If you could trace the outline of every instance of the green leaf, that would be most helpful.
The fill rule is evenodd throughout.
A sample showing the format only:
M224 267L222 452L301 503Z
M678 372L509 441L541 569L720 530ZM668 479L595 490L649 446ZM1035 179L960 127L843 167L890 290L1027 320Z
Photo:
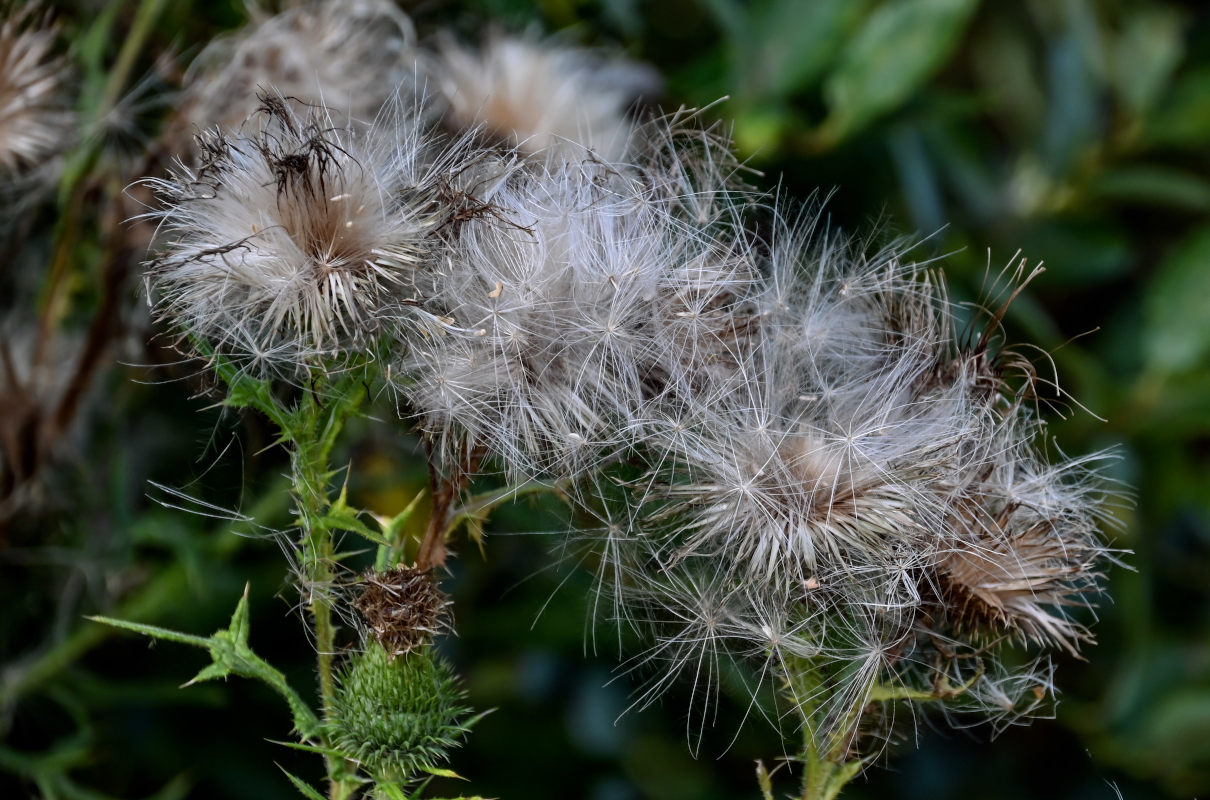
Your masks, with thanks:
M103 624L160 639L191 645L208 649L211 643L210 639L182 633L167 628L122 620L101 616L89 616L85 619Z
M835 59L835 55L862 12L865 3L852 0L815 0L807 4L799 0L773 0L747 6L746 35L732 38L732 69L740 94L736 99L745 105L768 98L781 98L809 87Z
M310 800L327 800L327 798L304 781L286 770L279 765L279 769L284 773L294 786L302 795Z
M1107 169L1096 176L1090 184L1089 191L1093 197L1157 206L1164 206L1184 210L1203 211L1210 210L1210 183L1198 176L1187 171L1163 166L1139 165Z
M1036 258L1045 260L1047 271L1039 281L1039 286L1070 286L1082 289L1109 282L1123 275L1129 270L1133 260L1133 243L1121 227L1097 218L1063 217L1041 220L1023 230L1016 244L1026 253Z
M1143 8L1135 11L1129 16L1113 50L1113 84L1124 105L1136 115L1142 115L1151 109L1166 87L1183 54L1184 47L1181 15L1174 8Z
M409 797L398 784L390 783L378 783L375 788L377 792L386 800L410 800ZM419 791L413 796L418 797Z
M359 511L346 504L344 491L332 504L322 518L316 521L316 525L328 530L342 530L358 534L372 543L381 546L390 546L392 542L379 533L372 530L358 518Z
M1163 262L1147 288L1144 303L1145 320L1144 350L1149 367L1162 373L1177 372L1195 366L1210 350L1210 258L1210 226L1205 226L1195 232L1173 250Z
M269 740L272 743L280 745L291 749L338 758L344 758L346 754L338 749L296 742Z
M380 545L376 554L375 569L380 572L385 572L397 566L404 551L406 526L428 491L422 489L403 510L390 519L380 518L379 523L387 544Z
M1177 79L1164 99L1158 103L1153 113L1144 117L1145 126L1144 141L1153 146L1172 146L1196 148L1200 153L1210 136L1210 67L1203 67L1188 73Z
M758 759L756 768L758 785L762 794L762 800L773 800L773 790L771 776L769 772L761 760Z
M102 617L91 617L95 621L157 638L205 648L209 651L212 661L197 674L185 686L235 675L262 681L280 694L290 707L295 728L305 736L314 735L320 728L320 721L287 682L283 674L257 656L250 648L248 642L250 632L248 599L249 591L247 585L226 630L221 630L207 638L181 633L164 628Z
M825 82L825 92L831 113L819 132L824 142L836 142L855 132L879 116L904 103L945 61L956 46L969 18L977 6L977 0L899 0L879 6L867 19L854 38L843 48L840 63Z

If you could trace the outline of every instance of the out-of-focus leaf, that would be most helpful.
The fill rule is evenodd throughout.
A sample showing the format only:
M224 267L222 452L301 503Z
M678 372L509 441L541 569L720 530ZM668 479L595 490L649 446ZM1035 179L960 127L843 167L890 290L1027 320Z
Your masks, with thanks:
M732 49L735 56L734 73L743 92L754 99L785 96L809 87L834 60L835 54L861 13L865 3L859 0L814 0L808 4L797 0L772 0L748 7L748 35Z
M1185 777L1177 765L1210 764L1210 688L1200 687L1177 691L1152 707L1145 725L1141 726L1141 736L1149 751L1166 753L1169 757L1170 768L1176 767L1168 777L1179 782Z
M683 97L687 101L698 106L705 106L725 96L734 90L729 74L729 58L722 52L722 48L716 46L667 76L669 90L675 96Z
M1059 175L1066 173L1081 151L1082 147L1093 140L1098 132L1097 87L1082 39L1074 34L1059 37L1051 43L1047 56L1048 106L1043 143L1043 151L1050 174Z
M744 111L734 120L733 135L735 145L740 154L745 157L754 156L758 158L776 153L780 145L783 136L793 123L793 119L784 107L764 107Z
M1144 300L1146 317L1144 350L1149 367L1162 373L1177 372L1193 366L1210 350L1210 225L1196 231L1184 241L1164 260L1149 286Z
M901 183L903 193L907 200L915 229L930 233L939 229L945 224L945 216L934 167L917 126L905 125L897 126L888 132L887 143Z
M1190 172L1161 166L1139 165L1109 169L1095 177L1089 187L1090 194L1097 198L1130 202L1154 206L1165 206L1196 211L1210 210L1210 182Z
M959 123L926 124L922 130L925 146L933 156L942 182L956 195L961 214L968 219L985 224L1002 219L1004 201L1002 184L1003 176L991 172L987 153L980 148L976 137L968 127Z
M1029 33L1010 17L975 28L970 53L974 73L979 80L981 94L996 115L1000 124L1013 131L1018 139L1027 140L1035 136L1045 116L1046 98L1039 81L1034 56L1031 50Z
M1182 23L1180 14L1174 8L1144 8L1129 16L1113 50L1112 84L1125 106L1136 115L1145 113L1152 107L1168 83L1183 54Z
M1024 231L1018 244L1026 254L1045 261L1047 271L1039 283L1043 286L1070 286L1082 289L1101 284L1123 275L1129 268L1132 258L1132 249L1129 237L1117 227L1106 221L1062 218L1038 222Z
M856 35L841 52L839 65L826 80L825 91L831 112L820 133L825 141L837 141L861 128L875 118L906 101L934 71L949 57L977 4L977 0L900 0L880 6L870 15Z
M1177 79L1164 99L1158 103L1153 113L1145 117L1146 128L1144 138L1145 143L1155 146L1193 147L1202 150L1210 139L1210 67L1203 67L1188 73Z
M1142 386L1136 391L1140 399L1130 422L1134 429L1144 431L1153 442L1170 441L1185 443L1190 437L1210 435L1210 373L1198 370L1172 377L1154 390L1149 386Z

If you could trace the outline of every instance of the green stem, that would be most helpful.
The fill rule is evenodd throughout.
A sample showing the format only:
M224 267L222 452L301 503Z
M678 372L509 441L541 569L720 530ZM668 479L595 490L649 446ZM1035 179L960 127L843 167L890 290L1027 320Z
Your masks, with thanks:
M816 733L824 712L818 701L826 692L826 678L815 665L806 659L787 663L787 680L790 698L795 704L803 721L803 749L798 758L804 769L800 800L834 800L848 783L860 773L863 763L860 758L848 760L847 749L843 745L847 738L842 734L838 744L826 749Z
M360 383L345 381L339 386L323 386L323 392L309 389L283 427L283 436L292 442L292 478L301 535L303 567L308 594L307 601L313 621L316 645L322 720L330 721L336 693L334 673L335 635L332 600L329 591L334 579L333 560L335 549L331 525L326 522L332 504L328 489L331 473L328 465L332 448L349 415L355 412L365 398L365 386ZM350 788L344 779L348 771L341 758L325 754L329 787L329 797L335 800L348 796Z

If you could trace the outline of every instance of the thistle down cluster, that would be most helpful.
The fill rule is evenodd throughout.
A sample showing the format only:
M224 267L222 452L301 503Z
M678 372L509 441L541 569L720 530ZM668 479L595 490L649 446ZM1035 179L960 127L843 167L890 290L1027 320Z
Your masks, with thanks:
M515 480L557 479L598 524L576 534L596 552L607 615L644 630L651 646L635 659L658 667L637 703L655 698L673 676L687 671L706 708L730 663L747 664L755 703L773 720L784 711L760 687L780 686L820 741L849 752L885 739L895 698L930 698L1004 722L1043 708L1052 688L1048 650L1075 652L1091 637L1071 608L1088 605L1107 553L1099 538L1107 495L1092 458L1049 457L1033 399L1034 365L1001 344L999 309L962 328L939 280L894 249L870 253L819 225L816 211L797 212L746 187L725 139L684 114L638 125L624 114L627 102L643 90L640 68L589 69L603 57L529 40L490 39L482 54L445 41L434 54L417 49L410 24L392 6L364 0L349 18L309 4L260 21L225 44L218 74L209 56L191 74L194 95L262 92L257 110L239 124L206 110L195 151L153 186L160 199L161 245L148 273L156 309L189 346L223 354L260 378L336 368L354 356L374 362L446 467L474 460ZM345 70L287 62L322 52L322 45L287 47L291 37L376 53L379 80L348 84ZM1001 660L997 653L1012 640L1036 649L1036 659Z
M0 173L11 173L21 166L32 164L59 145L72 121L60 92L66 77L64 59L54 54L57 32L36 3L26 4L6 4L0 8Z

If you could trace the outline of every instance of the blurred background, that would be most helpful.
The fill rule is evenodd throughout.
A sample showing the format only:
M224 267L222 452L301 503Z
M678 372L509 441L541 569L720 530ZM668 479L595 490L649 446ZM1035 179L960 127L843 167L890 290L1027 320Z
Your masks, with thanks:
M608 48L655 66L665 82L652 107L709 106L705 117L726 121L757 185L797 198L826 194L829 222L863 238L916 237L915 258L939 258L956 300L978 299L985 276L1022 257L1047 267L1009 311L1009 341L1037 343L1052 355L1062 385L1080 404L1056 402L1047 410L1057 445L1070 455L1115 448L1112 475L1135 489L1112 540L1126 566L1111 568L1086 661L1059 655L1057 716L992 737L987 727L957 731L924 717L845 798L1187 798L1210 795L1210 11L1200 2L905 0L473 0L402 3L422 33L450 27L472 41L489 29L556 34L563 41ZM52 8L77 76L82 128L51 189L6 186L9 213L0 223L0 336L6 344L0 389L0 798L284 798L296 796L277 766L318 778L318 761L273 743L289 737L289 719L268 689L242 681L177 688L205 663L199 652L117 634L82 617L105 613L205 635L223 626L246 581L251 587L253 646L286 670L299 689L312 685L313 659L273 527L288 526L284 457L261 420L216 409L193 369L147 338L137 252L112 232L134 209L123 194L165 115L168 92L199 47L248 16L238 0L176 0L168 4L63 0ZM694 800L758 797L753 762L777 763L781 739L738 695L723 704L696 760L685 743L686 693L626 714L637 678L621 670L615 632L590 626L591 575L557 535L568 524L557 504L520 503L497 512L482 544L461 543L446 587L455 597L459 636L442 645L464 674L476 708L494 708L451 765L471 782L453 789L490 797ZM356 503L400 509L426 484L424 460L405 423L366 422L350 431L339 462L354 465ZM54 374L22 372L17 352L46 347ZM115 69L129 76L121 102L99 115ZM129 58L121 45L136 34L145 43ZM260 523L232 520L232 508Z

